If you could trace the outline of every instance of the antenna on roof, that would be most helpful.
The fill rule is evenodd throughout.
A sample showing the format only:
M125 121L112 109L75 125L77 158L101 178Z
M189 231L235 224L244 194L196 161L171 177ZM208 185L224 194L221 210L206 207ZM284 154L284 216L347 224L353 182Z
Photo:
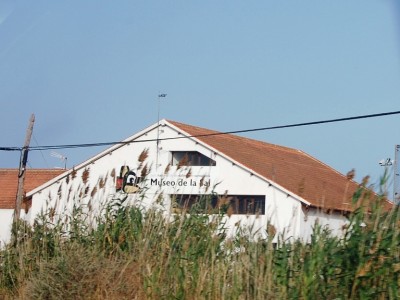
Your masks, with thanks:
M66 169L67 161L67 157L61 154L54 151L52 151L51 154L51 156L59 159L64 162L64 169Z
M159 130L160 124L160 102L161 98L164 98L168 95L164 93L159 93L158 95L158 99L157 118L157 130L156 151L156 172L158 168L158 164L159 148L159 140L160 128Z

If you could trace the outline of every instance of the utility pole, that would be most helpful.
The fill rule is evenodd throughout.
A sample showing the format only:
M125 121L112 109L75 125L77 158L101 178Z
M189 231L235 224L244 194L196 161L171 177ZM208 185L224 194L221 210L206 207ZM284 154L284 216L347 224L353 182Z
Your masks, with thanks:
M400 156L400 145L396 145L395 148L395 152L394 171L394 193L393 202L398 205L399 203L400 205L400 170L399 166L400 166L399 162Z
M159 140L160 128L159 130L160 124L160 102L161 98L164 98L168 95L164 93L158 95L158 99L157 116L157 132L156 149L156 173L158 169L158 165L159 149Z
M28 154L31 137L32 135L35 117L33 113L30 118L29 124L27 130L24 145L21 152L19 169L18 176L18 185L16 199L14 214L14 223L20 219L20 212L24 194L24 182L25 178L26 166L28 158Z

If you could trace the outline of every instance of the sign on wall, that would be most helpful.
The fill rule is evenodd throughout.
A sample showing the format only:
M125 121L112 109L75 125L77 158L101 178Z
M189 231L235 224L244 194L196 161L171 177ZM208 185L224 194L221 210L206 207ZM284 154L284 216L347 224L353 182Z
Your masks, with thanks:
M129 169L129 166L122 166L120 169L120 173L116 181L116 191L120 191L129 194L133 194L138 192L140 188L139 189L138 182L139 184L141 178L137 176L135 172L134 171Z

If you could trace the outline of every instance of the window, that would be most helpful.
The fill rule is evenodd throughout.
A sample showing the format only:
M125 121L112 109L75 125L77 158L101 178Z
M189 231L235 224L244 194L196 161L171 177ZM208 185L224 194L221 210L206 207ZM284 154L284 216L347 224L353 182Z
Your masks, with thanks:
M216 162L208 157L196 151L173 151L172 154L172 160L171 165L176 166L215 166Z
M265 196L249 196L239 195L235 195L233 196L226 196L230 203L230 207L232 208L232 213L235 214L265 214Z
M182 194L180 195L170 195L173 207L176 212L184 210L188 211L193 210L198 212L215 213L222 211L220 210L227 212L228 210L233 214L243 214L248 215L265 214L265 195L194 195Z

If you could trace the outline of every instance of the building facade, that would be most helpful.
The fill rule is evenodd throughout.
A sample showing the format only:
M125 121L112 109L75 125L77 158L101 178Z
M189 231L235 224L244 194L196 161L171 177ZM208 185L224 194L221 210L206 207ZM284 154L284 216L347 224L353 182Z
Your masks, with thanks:
M18 169L0 169L0 225L0 247L9 241L11 236L11 227L14 213L19 177L21 175ZM55 169L28 169L25 174L24 194L25 193L39 186L64 172L63 170ZM21 214L22 218L30 210L31 202L27 197L22 203Z
M203 204L209 214L224 210L229 233L233 235L238 227L249 228L260 237L266 237L269 227L280 236L308 240L315 222L328 226L334 234L339 234L347 221L346 214L352 210L351 197L360 186L350 178L341 174L325 164L299 150L266 143L259 141L167 120L161 120L116 145L34 189L27 193L27 198L32 201L32 205L25 217L30 223L42 211L51 210L58 215L72 210L73 205L82 204L96 215L107 202L126 197L130 204L139 206L145 209L155 206L167 215L181 212Z

